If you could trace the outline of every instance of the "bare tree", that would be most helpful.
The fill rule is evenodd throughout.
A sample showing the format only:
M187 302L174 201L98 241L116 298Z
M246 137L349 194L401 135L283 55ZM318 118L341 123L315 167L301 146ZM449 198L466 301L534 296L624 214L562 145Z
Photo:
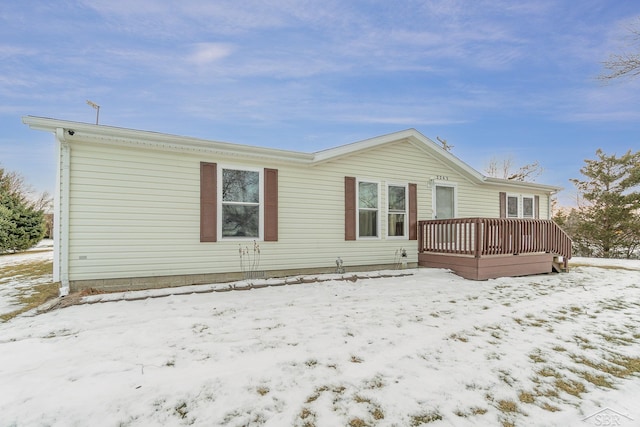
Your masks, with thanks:
M623 52L619 54L611 54L608 60L603 62L603 66L608 71L598 76L599 80L608 81L625 77L633 78L640 75L640 18L632 25L628 29L631 34L631 44L634 50L630 52Z
M537 177L541 175L544 169L540 165L538 161L521 166L517 168L515 167L513 158L511 156L501 160L495 157L491 159L485 169L485 172L488 176L503 179L519 181L528 181L533 182Z
M8 171L0 166L0 185L2 186L1 190L8 194L18 197L20 200L36 210L46 212L50 211L52 206L52 196L46 191L40 194L36 193L34 189L27 183L22 175L14 171Z

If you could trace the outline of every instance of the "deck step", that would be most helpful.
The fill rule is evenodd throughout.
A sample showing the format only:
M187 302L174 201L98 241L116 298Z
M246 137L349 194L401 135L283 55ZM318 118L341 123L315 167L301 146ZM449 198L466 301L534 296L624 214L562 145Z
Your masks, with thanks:
M559 273L565 273L569 271L569 267L565 268L564 264L565 263L558 258L560 257L555 256L552 262L552 268L554 272Z

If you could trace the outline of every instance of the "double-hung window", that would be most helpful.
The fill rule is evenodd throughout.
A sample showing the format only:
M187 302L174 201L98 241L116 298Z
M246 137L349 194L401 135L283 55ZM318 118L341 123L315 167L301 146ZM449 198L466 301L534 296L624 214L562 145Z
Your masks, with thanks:
M258 170L247 170L228 168L221 168L221 176L219 181L221 198L221 234L223 238L252 238L257 239L261 237L261 229L262 173Z
M387 236L392 237L406 237L407 229L408 208L407 191L407 186L395 185L389 184L387 188L388 211L387 216Z
M508 195L507 198L507 216L510 218L516 218L520 217L519 212L519 197L514 195Z
M375 182L358 181L358 235L360 238L375 237L379 237L379 185Z
M523 196L522 199L522 217L525 218L534 218L534 197L530 196Z

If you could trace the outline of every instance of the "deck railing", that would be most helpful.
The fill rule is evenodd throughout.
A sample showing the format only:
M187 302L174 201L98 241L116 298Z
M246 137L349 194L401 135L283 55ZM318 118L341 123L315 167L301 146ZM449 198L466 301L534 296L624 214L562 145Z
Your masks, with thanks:
M555 223L551 220L503 218L460 218L452 219L418 221L418 236L419 252L430 252L450 254L471 255L479 258L488 255L502 255L546 252L562 256L566 267L571 255L572 242L568 235Z

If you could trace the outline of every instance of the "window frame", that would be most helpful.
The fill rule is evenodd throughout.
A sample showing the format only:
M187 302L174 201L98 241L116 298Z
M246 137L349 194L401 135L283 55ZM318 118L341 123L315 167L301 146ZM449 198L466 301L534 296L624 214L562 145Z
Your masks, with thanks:
M533 219L535 218L535 197L536 196L527 194L528 195L521 195L522 213L522 218ZM531 215L525 215L525 208L524 203L525 199L530 199L531 201Z
M363 178L356 178L355 200L356 204L356 240L380 240L381 238L381 185L380 181ZM376 184L377 188L377 205L376 209L370 208L366 208L362 209L360 206L360 183ZM360 236L360 210L373 211L377 212L376 219L376 236Z
M386 232L385 234L387 239L396 240L408 240L409 222L409 183L405 182L401 183L397 182L387 182L385 187L386 189ZM396 210L392 211L389 205L390 199L390 187L400 187L404 188L405 202L404 211L402 212ZM392 214L398 214L401 213L404 215L403 230L403 235L389 235L389 216Z
M522 214L520 199L520 195L507 193L506 198L506 217L509 218L522 218L521 214ZM515 216L510 214L509 207L509 199L515 199L516 201L516 212Z
M262 168L228 164L218 164L217 177L217 191L218 195L217 206L218 213L217 224L217 230L220 241L245 241L249 240L264 241L264 206L265 202L264 187L264 169ZM224 170L233 170L250 172L254 172L258 173L258 198L259 202L257 204L259 208L258 227L258 236L224 236L223 231L224 213L223 206L226 204L249 205L256 205L253 203L223 202Z
M532 194L519 194L507 193L506 196L506 218L529 219L536 219L536 201L535 203L536 196ZM509 214L509 199L511 198L516 199L517 215L515 216ZM525 215L524 208L524 202L525 198L531 200L531 215Z

